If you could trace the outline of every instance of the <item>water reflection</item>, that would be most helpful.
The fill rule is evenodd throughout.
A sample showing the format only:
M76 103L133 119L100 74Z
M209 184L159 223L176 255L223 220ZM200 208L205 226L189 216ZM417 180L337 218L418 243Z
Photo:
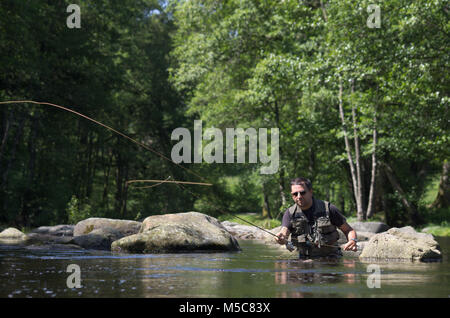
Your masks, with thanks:
M275 276L275 285L290 285L291 288L284 288L284 290L280 291L277 297L311 297L314 290L317 292L320 289L328 293L333 291L333 285L344 284L351 285L356 283L356 274L354 272L356 260L328 259L323 259L319 260L293 260L282 262L276 262L275 267L276 271ZM310 288L315 285L317 288Z

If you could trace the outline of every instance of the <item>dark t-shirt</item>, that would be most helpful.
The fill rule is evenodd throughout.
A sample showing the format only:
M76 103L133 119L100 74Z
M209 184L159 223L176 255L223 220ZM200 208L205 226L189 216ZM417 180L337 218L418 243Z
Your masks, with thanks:
M342 214L337 208L337 207L332 204L330 204L329 211L330 216L330 220L332 224L339 228L341 226L346 222L346 219ZM286 227L291 231L292 231L291 224L291 217L289 211L289 209L287 209L284 214L282 221L282 226ZM310 208L306 210L302 210L302 211L306 216L310 224L314 223L313 222L313 217L315 205L314 203Z

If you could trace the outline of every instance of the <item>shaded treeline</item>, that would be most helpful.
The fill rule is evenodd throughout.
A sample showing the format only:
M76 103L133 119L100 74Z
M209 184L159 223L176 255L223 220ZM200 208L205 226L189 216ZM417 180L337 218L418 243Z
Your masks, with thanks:
M384 1L381 5L381 27L373 29L367 25L369 1L145 1L78 1L81 11L81 29L69 29L66 24L68 1L4 1L0 5L0 100L36 100L66 106L102 122L170 157L172 147L171 134L176 127L193 128L193 119L202 119L205 127L280 128L280 167L275 175L259 175L260 164L192 164L187 166L217 185L212 189L189 186L165 185L144 189L125 185L128 179L200 180L177 166L89 121L51 107L29 104L0 105L0 223L28 226L72 222L90 216L138 219L151 214L196 210L217 215L217 205L227 211L260 211L274 218L290 203L288 179L301 174L312 179L317 196L333 201L347 216L355 212L359 219L382 215L389 225L418 224L428 221L439 222L448 217L449 197L448 164L449 155L448 40L448 5L443 1ZM439 192L433 204L427 207L424 198L433 181L440 178Z

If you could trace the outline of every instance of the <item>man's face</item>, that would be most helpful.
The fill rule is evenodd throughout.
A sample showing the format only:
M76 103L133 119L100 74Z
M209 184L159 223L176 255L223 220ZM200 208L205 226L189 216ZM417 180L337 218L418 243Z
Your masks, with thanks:
M307 209L311 207L313 202L312 197L312 190L307 190L309 189L305 186L301 185L291 185L291 194L293 199L298 206L302 209Z

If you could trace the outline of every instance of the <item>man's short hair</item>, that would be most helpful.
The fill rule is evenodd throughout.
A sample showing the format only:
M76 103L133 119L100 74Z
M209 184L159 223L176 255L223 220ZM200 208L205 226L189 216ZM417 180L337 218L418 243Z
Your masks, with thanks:
M301 185L305 187L309 190L313 189L312 188L312 184L310 180L306 178L301 177L297 177L297 178L292 179L290 183L292 187L292 185Z

